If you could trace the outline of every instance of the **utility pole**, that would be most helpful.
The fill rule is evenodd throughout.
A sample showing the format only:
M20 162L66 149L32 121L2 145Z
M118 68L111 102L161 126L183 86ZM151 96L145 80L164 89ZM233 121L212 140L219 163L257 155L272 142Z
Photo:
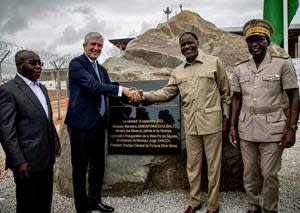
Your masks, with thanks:
M172 11L173 10L168 7L165 8L167 9L162 11L167 15L167 22L169 19L169 13L170 15Z
M0 63L0 83L1 85L3 80L2 77L2 72L1 65L4 59L7 57L10 52L10 50L7 51L7 52L1 60Z

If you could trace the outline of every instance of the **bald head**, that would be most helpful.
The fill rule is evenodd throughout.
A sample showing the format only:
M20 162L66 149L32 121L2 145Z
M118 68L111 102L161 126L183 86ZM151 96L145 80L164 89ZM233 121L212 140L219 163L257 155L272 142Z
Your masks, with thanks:
M32 81L36 81L40 76L42 69L43 64L40 59L39 55L32 51L28 50L19 50L15 55L15 61L17 68L17 72L28 79Z
M18 51L15 55L15 63L17 67L23 62L30 56L39 56L36 53L30 50L22 50Z

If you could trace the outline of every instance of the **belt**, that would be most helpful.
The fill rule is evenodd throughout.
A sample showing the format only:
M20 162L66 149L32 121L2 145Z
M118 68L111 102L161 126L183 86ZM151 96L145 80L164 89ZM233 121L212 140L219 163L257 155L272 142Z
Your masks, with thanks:
M244 109L249 112L250 112L251 115L259 114L263 114L277 111L279 109L283 106L280 105L282 104L280 103L272 105L265 107L260 107L248 106L244 104L242 107Z

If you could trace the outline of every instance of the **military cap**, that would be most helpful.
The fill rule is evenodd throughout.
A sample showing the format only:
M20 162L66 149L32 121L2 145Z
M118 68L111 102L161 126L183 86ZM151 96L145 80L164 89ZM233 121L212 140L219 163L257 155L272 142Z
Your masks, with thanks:
M246 23L243 27L243 35L247 38L253 35L258 35L271 37L273 33L273 29L271 24L268 21L260 19L253 19L246 22Z

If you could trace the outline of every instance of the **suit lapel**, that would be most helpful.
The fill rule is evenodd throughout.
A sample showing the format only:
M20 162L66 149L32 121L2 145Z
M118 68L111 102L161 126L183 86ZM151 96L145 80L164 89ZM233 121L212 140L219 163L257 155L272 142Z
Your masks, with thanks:
M97 61L98 71L99 69L99 74L101 78L101 81L104 83L110 83L107 73L105 69L105 68L98 64L98 63Z
M98 72L99 70L99 75L101 79L100 78L101 82L105 83L106 81L104 74L104 72L102 68L98 63L97 61Z
M96 80L100 81L100 78L99 80L97 73L96 75L96 70L93 68L91 63L89 61L90 67L89 65L90 69L90 70L95 78L96 78ZM99 66L98 69L99 71ZM100 74L100 73L99 72L99 74Z
M37 97L27 84L18 76L16 74L15 81L17 84L17 86L20 90L33 104L41 113L44 117L48 120L47 116L42 106L42 105Z
M101 79L99 79L97 74L96 73L96 72L92 66L91 62L89 60L85 54L82 54L80 57L80 61L81 61L85 64L83 64L86 68L89 73L91 73L96 80L101 81L104 83L110 83L109 80L109 79L105 71L104 71L105 69L100 65L99 65L98 61L97 63L96 61L99 72L99 74Z
M87 66L87 71L91 73L95 79L99 81L100 80L97 75L96 72L92 66L91 62L89 60L85 54L84 55L83 53L82 58L84 61L84 62Z
M51 122L52 118L52 112L51 103L46 89L44 85L40 84L39 84L42 91L46 99L47 104L48 108L48 113L49 119Z

